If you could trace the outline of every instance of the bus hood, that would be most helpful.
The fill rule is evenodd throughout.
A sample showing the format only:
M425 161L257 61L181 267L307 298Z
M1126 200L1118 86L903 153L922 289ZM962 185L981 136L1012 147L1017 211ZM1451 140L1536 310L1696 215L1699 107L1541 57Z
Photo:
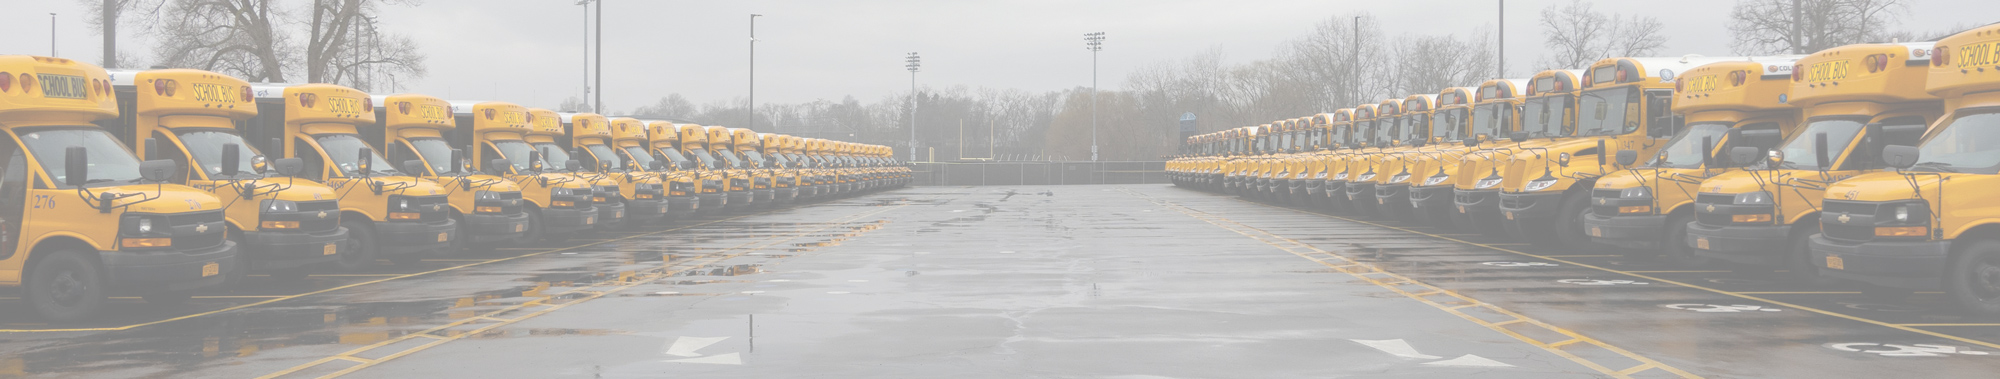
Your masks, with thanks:
M223 204L213 195L205 191L176 184L133 184L108 187L99 187L92 190L93 194L111 194L116 195L139 194L114 201L112 206L130 205L125 211L145 213L179 213L214 210L220 210Z

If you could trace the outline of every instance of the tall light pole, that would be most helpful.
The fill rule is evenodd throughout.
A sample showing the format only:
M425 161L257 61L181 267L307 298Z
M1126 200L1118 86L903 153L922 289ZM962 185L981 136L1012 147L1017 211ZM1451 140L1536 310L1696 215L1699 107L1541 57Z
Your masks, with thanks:
M1101 51L1101 44L1105 37L1105 32L1095 32L1084 34L1088 50L1092 51L1093 60L1092 69L1093 78L1091 96L1092 121L1091 138L1092 136L1091 155L1091 160L1094 162L1099 160L1098 154L1099 150L1097 139L1097 87L1098 81L1097 74L1098 52Z
M910 118L911 128L909 144L910 155L909 162L917 162L916 113L917 98L916 81L916 74L921 67L919 54L915 52L910 52L906 58L906 69L911 72L912 84L912 88L910 104Z
M1505 29L1504 16L1505 4L1505 0L1499 0L1498 19L1498 35L1496 41L1498 46L1496 78L1503 78L1507 77L1505 72L1505 42L1504 44Z
M57 13L51 12L49 14L51 18L50 27L51 25L51 52L50 56L54 57L58 55L56 48L56 19Z
M1362 17L1357 15L1354 19L1352 53L1350 54L1351 64L1350 70L1351 78L1352 97L1351 101L1358 103L1360 101L1360 93L1359 56L1360 38L1359 23Z
M603 92L602 71L602 30L603 0L597 0L595 27L596 27L595 55L593 59L595 60L595 99L592 113L596 113L600 114L603 112L602 97Z
M755 113L755 103L754 99L755 89L754 82L755 84L755 44L757 40L755 36L755 22L756 18L762 16L759 14L750 14L750 38L749 45L750 49L749 58L749 121L744 127L748 128L754 127Z
M583 86L584 92L581 99L587 108L591 100L591 95L593 87L590 81L590 75L591 71L590 62L590 48L589 44L590 38L590 10L589 5L592 0L579 0L574 4L583 6L583 37L584 43L582 44L585 50L583 56L585 63L582 71L583 75Z

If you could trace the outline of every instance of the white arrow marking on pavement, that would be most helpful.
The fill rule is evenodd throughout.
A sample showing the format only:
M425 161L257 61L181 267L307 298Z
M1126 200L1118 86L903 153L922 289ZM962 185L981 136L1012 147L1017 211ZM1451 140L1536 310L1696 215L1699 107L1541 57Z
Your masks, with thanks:
M1515 367L1508 364L1470 354L1468 354L1457 358L1446 360L1423 363L1425 365L1456 366L1487 367Z
M714 356L695 358L672 360L665 361L671 363L695 363L714 364L737 365L741 365L742 361L738 353L729 353Z
M664 352L664 354L685 357L698 357L703 355L696 351L721 341L725 340L730 337L690 337L682 336L675 340Z
M1419 353L1416 349L1402 339L1380 340L1362 340L1350 339L1350 340L1402 358L1429 359L1436 359L1441 357Z

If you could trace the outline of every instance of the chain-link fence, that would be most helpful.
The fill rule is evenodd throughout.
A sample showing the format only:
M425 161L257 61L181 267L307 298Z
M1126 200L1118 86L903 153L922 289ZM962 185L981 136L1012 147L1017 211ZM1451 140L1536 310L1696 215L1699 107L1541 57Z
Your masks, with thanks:
M1170 183L1164 174L1164 161L1078 162L1003 161L999 162L926 162L914 163L915 185L1057 185L1080 184L1133 184Z

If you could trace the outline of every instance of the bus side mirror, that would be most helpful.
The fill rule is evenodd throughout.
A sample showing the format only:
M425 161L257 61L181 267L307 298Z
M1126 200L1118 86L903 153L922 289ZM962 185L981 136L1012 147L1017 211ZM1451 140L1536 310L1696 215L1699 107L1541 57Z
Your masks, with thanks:
M156 159L158 148L158 144L156 138L146 138L142 140L142 149L144 152L142 155L142 161Z
M470 162L465 159L463 151L459 149L452 149L449 158L450 167L452 167L454 173L467 173L471 172Z
M426 169L425 164L421 159L403 160L400 168L404 173L413 177L420 177L425 175Z
M541 153L538 151L530 151L528 158L531 170L539 172L543 169L543 161Z
M1638 152L1634 150L1621 150L1616 153L1615 159L1621 167L1629 167L1635 164L1638 158Z
M1530 133L1526 132L1513 132L1509 134L1510 139L1515 142L1521 142L1526 140L1530 137Z
M282 158L272 162L272 169L276 171L279 175L290 177L295 177L300 174L304 167L302 158Z
M149 160L141 162L139 168L142 179L153 182L165 182L173 177L173 171L179 168L175 161L162 159L160 160Z
M361 176L365 177L372 172L371 168L372 164L372 148L362 148L357 151L356 167Z
M239 174L238 160L240 159L240 146L233 143L227 143L222 146L221 159L221 165L219 169L220 175L227 177L232 177Z
M88 181L88 164L87 151L84 147L76 146L72 146L65 149L65 162L64 169L65 173L64 184L73 187L82 188Z
M1823 132L1819 132L1814 135L1814 147L1815 161L1818 167L1822 170L1828 170L1831 163L1828 148L1829 142L1827 133Z
M1731 148L1728 152L1732 164L1745 167L1752 167L1759 159L1759 148L1750 146L1737 146Z
M565 161L564 169L573 172L582 169L581 161L573 159Z
M497 158L492 160L491 160L485 168L484 172L490 175L498 176L504 174L505 167L506 167L512 163L504 158Z
M1600 138L1596 142L1597 144L1595 152L1597 160L1597 164L1601 166L1605 161L1605 152L1608 147L1605 139Z
M1891 145L1884 147L1882 154L1884 160L1888 166L1899 169L1907 169L1915 165L1920 157L1919 149L1915 146L1903 145Z

